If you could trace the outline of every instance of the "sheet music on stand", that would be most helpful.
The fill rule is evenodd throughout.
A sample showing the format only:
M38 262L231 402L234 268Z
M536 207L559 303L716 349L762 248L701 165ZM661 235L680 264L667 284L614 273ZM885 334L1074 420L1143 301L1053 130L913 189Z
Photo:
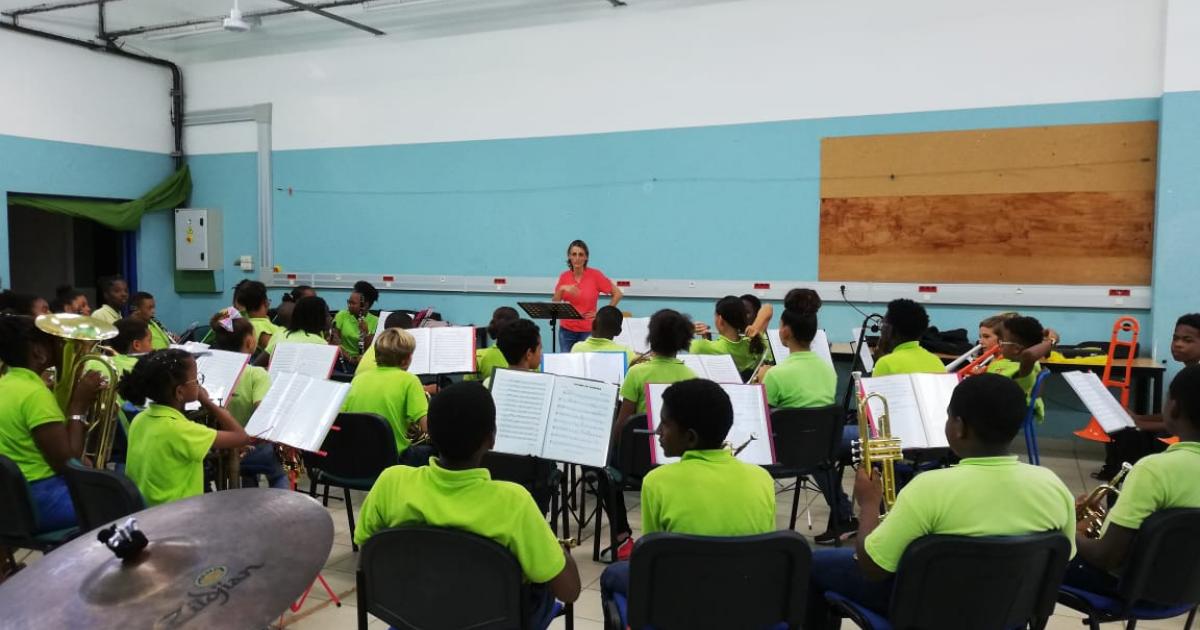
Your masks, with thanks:
M743 381L731 355L725 354L702 355L698 354L681 354L677 357L699 377L719 383L742 384Z
M850 343L852 353L857 353L864 369L864 373L868 374L873 372L875 362L868 343L866 341L865 337L861 337L865 340L860 348L857 342L863 333L860 327L852 328L852 340Z
M834 365L828 338L824 329L818 329L810 345L810 350L821 358L832 367ZM791 353L790 349L782 343L779 329L769 329L767 334L771 349L774 356L776 365L781 364Z
M287 445L309 452L318 452L341 408L351 384L320 379L289 371L272 380L272 384L265 397L246 424L246 432L256 438Z
M618 385L587 379L504 368L498 368L493 375L491 390L496 406L496 434L495 451L515 455L528 455L552 460L602 468L607 461L618 389Z
M542 372L595 380L621 385L627 370L628 358L625 352L573 352L569 353L543 353Z
M331 375L338 355L338 347L326 344L314 344L287 342L277 344L271 359L268 371L273 381L285 373L291 372L304 374L313 378L326 379Z
M413 336L416 344L407 372L417 375L471 373L476 370L475 327L444 327L411 328L407 332Z
M386 328L386 319L395 311L381 311L379 313L377 326L373 336L372 345L373 345L380 335Z
M730 398L734 414L733 423L725 439L735 448L747 445L736 457L745 462L760 465L772 465L776 463L769 408L766 401L765 388L760 384L720 384ZM676 457L667 457L654 433L657 423L657 418L662 409L662 395L670 384L646 384L647 422L651 433L648 437L651 442L651 461L656 464L670 464L680 460Z
M1107 434L1124 429L1137 427L1129 413L1113 395L1094 372L1084 370L1063 372L1063 377Z
M613 338L614 342L624 345L632 349L637 354L643 354L649 351L648 337L650 317L642 317L638 318L630 317L622 320L622 332Z

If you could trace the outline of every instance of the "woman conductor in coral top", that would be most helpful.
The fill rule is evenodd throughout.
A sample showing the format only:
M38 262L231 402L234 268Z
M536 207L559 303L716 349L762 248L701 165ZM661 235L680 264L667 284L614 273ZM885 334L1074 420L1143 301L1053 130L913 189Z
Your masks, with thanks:
M576 320L561 320L559 332L559 352L570 352L575 343L585 340L590 336L598 305L599 294L611 295L610 305L617 305L622 297L622 292L605 274L596 269L588 267L589 251L585 241L575 240L570 243L567 252L567 261L569 269L560 275L554 290L553 301L570 303L584 318Z

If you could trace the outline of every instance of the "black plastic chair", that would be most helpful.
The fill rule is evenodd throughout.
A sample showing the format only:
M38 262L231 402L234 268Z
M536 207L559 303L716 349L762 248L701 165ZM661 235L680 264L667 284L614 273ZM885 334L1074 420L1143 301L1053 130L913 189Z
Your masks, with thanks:
M1127 629L1134 629L1138 620L1166 619L1189 613L1185 628L1190 628L1196 615L1196 607L1200 600L1200 509L1170 509L1156 512L1144 521L1136 536L1119 584L1120 597L1112 597L1065 585L1059 589L1058 602L1086 614L1085 622L1094 630L1103 622L1128 620Z
M1064 574L1070 553L1070 541L1059 531L1022 536L982 537L934 535L922 537L908 546L901 559L895 578L888 618L884 617L832 591L825 593L826 598L840 614L865 629L918 628L925 630L994 629L1043 628L1054 609L1056 592Z
M543 515L551 512L551 501L555 496L561 480L561 472L552 461L536 457L506 454L490 451L484 455L481 466L488 470L492 479L511 482L525 487L534 499Z
M391 427L381 415L365 413L339 413L321 448L324 454L304 452L303 459L310 476L310 495L315 497L318 484L324 484L323 504L327 506L330 486L341 488L343 492L353 550L357 551L358 547L353 541L355 525L350 490L369 491L379 476L387 468L398 464L399 457Z
M63 475L72 499L81 531L89 531L111 523L121 518L145 509L145 502L138 489L132 481L123 475L112 471L89 468L76 460L72 460Z
M358 629L366 630L369 613L400 630L470 628L474 630L508 630L525 628L532 600L519 563L509 550L492 540L459 530L427 527L404 527L384 530L371 536L363 546L357 571ZM573 627L573 610L569 603L559 611L566 615L567 628Z
M32 499L27 481L16 463L5 455L0 455L0 546L12 548L33 549L46 554L81 533L77 526L48 532L38 532L36 511Z
M843 408L838 404L825 407L800 409L776 409L771 411L771 425L777 464L765 468L776 479L795 479L789 529L795 529L801 490L806 487L819 493L821 488L809 484L809 476L814 475L825 475L832 487L836 482L834 472L841 442L845 416ZM839 515L836 502L830 506L833 523L849 520L850 515Z
M812 552L801 534L787 530L746 537L710 537L663 533L650 534L637 541L631 558L629 599L617 595L604 607L605 629L631 628L690 629L761 628L799 628L804 621Z

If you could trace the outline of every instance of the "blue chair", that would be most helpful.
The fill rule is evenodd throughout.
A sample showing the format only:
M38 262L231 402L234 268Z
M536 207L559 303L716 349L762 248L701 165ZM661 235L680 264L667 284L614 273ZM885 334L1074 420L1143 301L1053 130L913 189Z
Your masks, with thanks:
M833 591L825 592L826 599L840 616L851 620L863 629L880 630L919 628L923 630L1005 630L1028 627L1038 629L1043 628L1054 609L1056 592L1066 568L1070 552L1070 541L1060 532L1048 532L1022 536L980 537L937 535L925 536L911 543L903 554L896 574L887 617Z
M1036 434L1036 405L1041 396L1044 381L1053 373L1048 370L1041 370L1030 393L1030 398L1023 425L1023 429L1030 463L1034 465L1040 465L1040 457Z
M1121 576L1117 595L1096 593L1064 584L1059 590L1058 603L1086 614L1085 622L1094 630L1099 630L1100 622L1127 621L1127 630L1135 628L1138 620L1168 619L1189 613L1185 628L1190 628L1200 601L1200 532L1200 509L1170 509L1157 512L1145 520L1139 529Z

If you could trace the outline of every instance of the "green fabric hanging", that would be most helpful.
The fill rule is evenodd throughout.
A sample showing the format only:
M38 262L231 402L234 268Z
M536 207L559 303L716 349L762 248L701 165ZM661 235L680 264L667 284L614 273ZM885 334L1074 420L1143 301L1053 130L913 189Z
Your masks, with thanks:
M119 231L133 231L140 226L141 217L147 212L177 208L184 204L191 192L192 185L189 167L185 165L140 198L128 202L26 195L8 195L8 204L41 210L91 220Z

